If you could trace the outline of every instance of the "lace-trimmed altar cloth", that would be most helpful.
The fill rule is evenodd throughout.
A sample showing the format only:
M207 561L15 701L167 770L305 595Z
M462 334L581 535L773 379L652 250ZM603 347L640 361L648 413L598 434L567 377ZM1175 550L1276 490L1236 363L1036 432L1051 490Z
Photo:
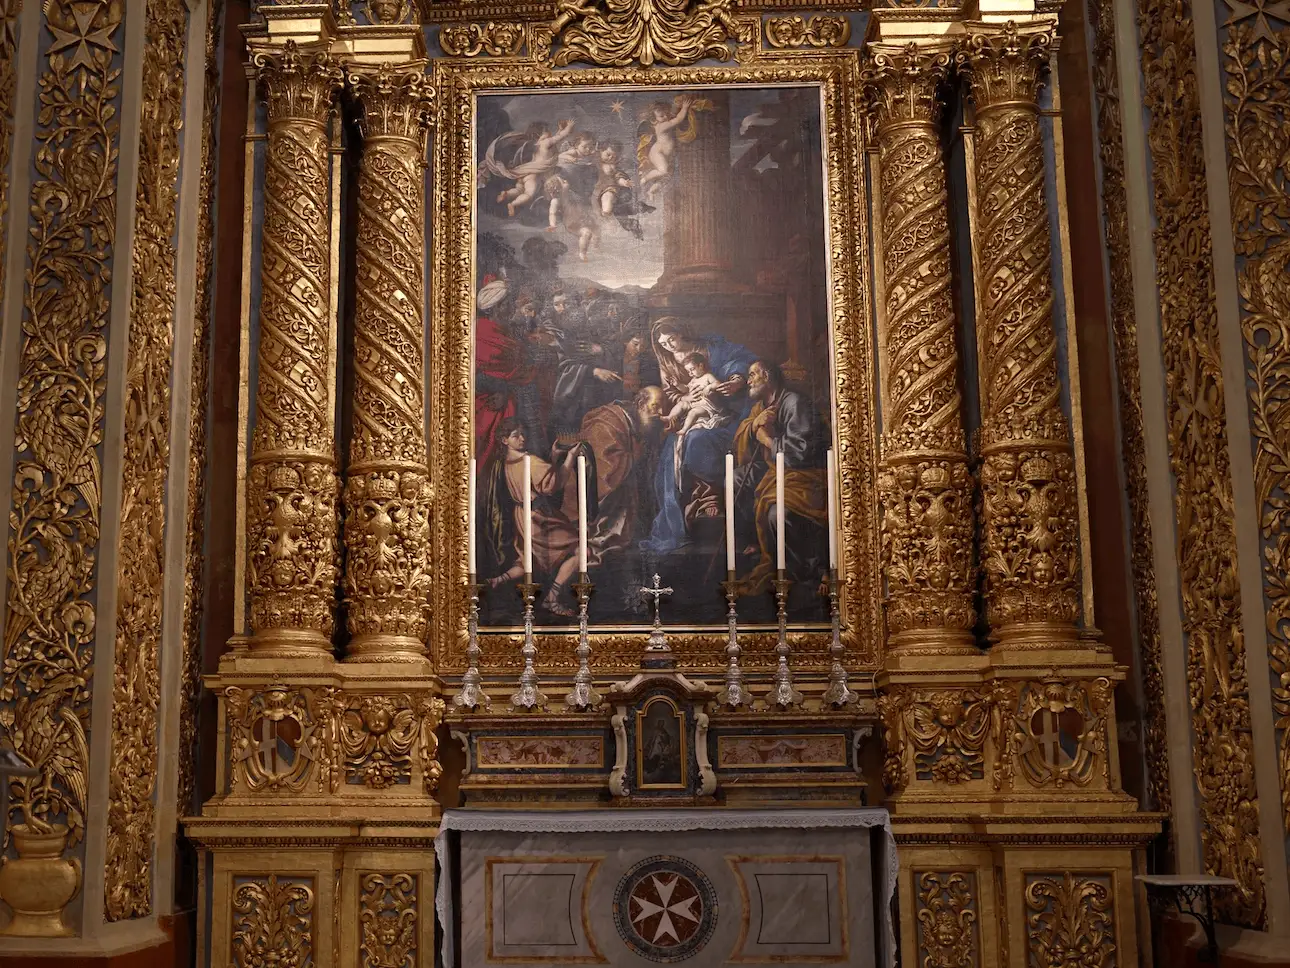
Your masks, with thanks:
M594 834L624 832L672 833L698 831L871 829L881 827L884 832L882 852L882 952L887 968L895 966L895 939L892 912L899 868L888 811L877 808L766 809L762 810L708 808L610 809L588 811L448 810L443 814L434 846L439 867L435 906L443 932L442 956L444 968L455 968L453 859L450 831L549 834Z

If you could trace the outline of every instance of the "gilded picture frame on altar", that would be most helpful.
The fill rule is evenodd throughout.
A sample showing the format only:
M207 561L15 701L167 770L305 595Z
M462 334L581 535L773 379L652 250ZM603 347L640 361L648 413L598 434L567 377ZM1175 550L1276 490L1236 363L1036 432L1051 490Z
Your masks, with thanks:
M506 489L507 462L497 457L539 450L516 438L508 451L502 435L517 425L535 435L503 393L492 396L500 405L485 413L493 386L481 377L480 330L485 312L504 298L508 318L528 309L530 331L505 330L500 339L564 330L547 325L555 294L565 304L598 298L587 283L610 228L623 237L666 207L668 172L650 192L642 173L667 164L651 154L650 128L689 113L700 125L736 104L730 134L757 133L759 102L781 111L794 131L818 130L816 213L811 224L820 267L815 313L804 309L796 337L803 351L781 350L774 367L790 380L815 367L821 421L838 466L839 571L842 577L842 635L849 666L875 668L882 640L876 490L878 401L874 368L867 189L862 164L865 128L854 96L859 74L857 50L786 54L750 54L729 67L556 69L522 58L435 60L437 123L433 164L434 214L431 361L431 453L435 495L456 514L440 513L433 522L433 601L437 667L446 675L465 670L468 492L471 460L478 459L477 527L487 527L489 487ZM725 603L719 583L726 578L720 530L713 530L702 569L674 556L662 578L683 593L662 608L672 650L685 668L714 671L725 664ZM484 587L479 630L483 670L504 673L519 667L520 634L515 555L490 557L477 532L477 579ZM638 665L648 620L630 615L633 576L601 581L593 567L592 643L600 670L626 671ZM741 534L739 577L747 582L739 604L746 665L772 666L774 609L764 535L746 542ZM828 601L818 593L827 568L826 532L818 529L818 551L796 579L789 634L802 671L828 669ZM552 671L573 670L576 621L552 598L538 608L539 666ZM540 468L571 456L581 441L576 423L595 402L586 396L582 408L558 415L549 402L544 406ZM637 283L608 291L646 291L637 306L649 345L678 316L682 329L704 313ZM589 179L581 201L573 195L571 170L584 160ZM608 139L593 121L612 112L620 117L621 135ZM533 266L560 264L534 299ZM571 582L553 557L543 566L546 595L555 578ZM563 517L571 536L577 532L570 480ZM647 525L631 538L633 550L656 538ZM667 450L685 417L676 415L661 450ZM517 523L496 547L507 553L515 541ZM634 405L640 391L623 383L622 398ZM720 514L720 484L707 497ZM694 591L711 584L710 604ZM575 209L589 200L593 211L581 217ZM742 323L729 321L723 339ZM486 419L497 427L480 437ZM664 454L648 470L658 475ZM580 129L593 131L579 146Z

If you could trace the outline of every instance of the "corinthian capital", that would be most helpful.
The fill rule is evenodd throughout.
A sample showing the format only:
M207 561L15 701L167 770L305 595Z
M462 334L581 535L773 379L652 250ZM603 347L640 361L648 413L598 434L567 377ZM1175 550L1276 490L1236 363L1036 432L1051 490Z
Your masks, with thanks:
M253 62L260 91L268 106L268 117L271 123L290 119L320 125L325 124L330 113L333 97L343 78L343 71L327 52L300 50L295 41L287 41L278 53L260 52L254 55Z
M955 55L956 64L968 81L978 112L1006 104L1032 104L1036 102L1052 52L1056 46L1055 23L1048 21L1020 26L1010 21L1001 26L975 22L967 24L968 32Z
M946 77L951 60L952 48L944 45L924 45L910 43L904 46L890 45L870 45L868 63L862 75L867 99L874 109L878 126L910 122L932 124L938 123L942 106L938 92Z
M387 65L381 65L377 70L350 74L349 83L362 109L359 122L361 133L365 139L380 137L397 137L421 142L431 122L430 108L434 93L429 77L419 70L396 70Z

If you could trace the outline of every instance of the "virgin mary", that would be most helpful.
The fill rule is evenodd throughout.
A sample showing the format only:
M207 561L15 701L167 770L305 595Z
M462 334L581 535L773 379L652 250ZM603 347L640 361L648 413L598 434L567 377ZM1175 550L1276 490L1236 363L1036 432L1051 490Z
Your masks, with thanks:
M746 392L746 375L757 355L718 334L695 338L676 317L663 317L651 329L651 342L659 364L662 385L669 407L685 395L690 378L682 363L696 352L707 360L709 372L721 381L715 392L720 394L734 419L723 426L691 429L681 440L679 460L669 459L676 452L677 434L674 429L665 439L655 474L655 491L658 509L649 538L641 542L643 551L664 555L685 545L689 539L686 509L690 503L695 481L701 481L719 490L723 480L725 455L731 448L737 426L747 415L751 405Z

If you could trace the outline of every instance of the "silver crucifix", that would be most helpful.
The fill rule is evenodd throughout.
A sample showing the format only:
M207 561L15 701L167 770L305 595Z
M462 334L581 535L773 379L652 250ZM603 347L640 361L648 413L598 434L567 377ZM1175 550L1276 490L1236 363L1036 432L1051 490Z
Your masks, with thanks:
M670 595L674 590L670 587L662 587L660 576L655 572L652 581L652 587L642 587L638 590L641 594L653 597L654 603L654 623L648 641L647 652L669 652L670 650L661 620L661 598L665 595Z

